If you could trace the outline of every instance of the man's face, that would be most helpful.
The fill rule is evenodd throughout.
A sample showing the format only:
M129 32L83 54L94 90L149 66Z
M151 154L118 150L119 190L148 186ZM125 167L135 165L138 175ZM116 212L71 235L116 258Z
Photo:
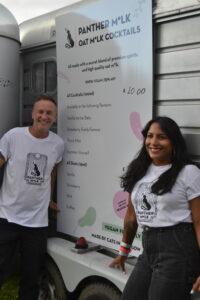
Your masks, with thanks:
M57 109L54 103L48 100L43 100L41 99L40 101L36 102L33 108L32 115L33 122L33 126L36 130L44 132L48 132L48 131L52 125L56 120L57 114Z

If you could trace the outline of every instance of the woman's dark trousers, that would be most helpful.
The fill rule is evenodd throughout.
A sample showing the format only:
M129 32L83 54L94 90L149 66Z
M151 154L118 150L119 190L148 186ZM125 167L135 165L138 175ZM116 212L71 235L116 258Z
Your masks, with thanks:
M144 228L143 239L143 246L144 250L142 255L140 256L126 285L122 297L123 300L189 300L193 283L200 273L200 259L199 248L197 243L193 225L186 223L182 223L178 225L165 228L153 229L146 227Z

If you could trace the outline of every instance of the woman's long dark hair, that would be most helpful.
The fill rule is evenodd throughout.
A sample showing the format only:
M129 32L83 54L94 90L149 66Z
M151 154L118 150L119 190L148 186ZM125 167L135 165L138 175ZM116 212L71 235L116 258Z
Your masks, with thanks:
M164 116L160 116L153 119L148 122L142 131L143 136L144 140L143 144L137 156L129 165L124 175L121 176L121 187L125 190L131 193L137 181L141 179L146 173L148 168L152 161L146 149L145 142L150 126L154 123L158 123L163 131L171 141L173 149L173 153L171 161L172 167L165 172L164 172L152 186L152 192L158 195L161 195L170 191L172 188L181 169L187 164L195 164L190 158L187 149L186 144L181 132L177 123L170 118Z

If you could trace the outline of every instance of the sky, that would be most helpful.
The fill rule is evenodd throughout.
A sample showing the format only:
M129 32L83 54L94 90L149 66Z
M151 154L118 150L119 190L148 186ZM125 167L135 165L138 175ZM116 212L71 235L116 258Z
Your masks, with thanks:
M28 0L0 0L0 3L4 5L14 16L19 24L24 21L26 20L51 11L71 4L79 1L81 0Z

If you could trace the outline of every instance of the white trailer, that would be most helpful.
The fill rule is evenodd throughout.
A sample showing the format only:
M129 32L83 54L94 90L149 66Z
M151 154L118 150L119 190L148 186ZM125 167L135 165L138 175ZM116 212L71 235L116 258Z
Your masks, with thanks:
M153 7L152 19L153 23L153 48L154 62L153 83L154 89L152 106L154 115L167 115L176 120L186 138L189 150L194 159L199 160L200 146L200 58L200 33L199 29L200 19L200 5L198 0L183 0L179 1L169 0L154 1L148 0L138 1L141 5L146 2L152 3ZM120 295L136 260L135 256L127 261L127 275L123 274L117 270L110 269L108 266L116 252L108 247L101 245L100 249L80 254L72 251L77 235L76 229L74 238L71 234L63 233L49 239L48 246L47 268L48 272L43 278L41 285L41 299L68 299L87 300L91 299L114 300L120 299ZM21 103L20 126L30 125L31 120L30 115L31 107L36 95L45 92L57 98L57 74L57 56L58 51L55 37L59 34L56 30L56 19L64 25L61 15L72 14L98 2L104 2L84 0L79 3L33 19L20 24L20 36L21 46L20 50L21 60ZM109 232L112 240L117 241L116 236L111 230L121 230L120 224L114 226L111 218ZM58 75L60 79L68 79L68 75L60 71ZM101 20L108 20L107 14L99 16ZM69 192L69 207L73 211ZM131 159L127 154L127 163ZM59 188L61 179L58 177ZM131 141L127 148L132 146ZM195 299L200 299L196 294ZM103 213L107 213L108 207ZM77 82L77 90L79 86ZM60 192L58 188L58 196Z
M20 46L19 35L19 27L13 15L0 3L0 108L0 137L6 131L11 128L17 126L19 123L19 106L20 108L19 99L19 50ZM1 168L0 173L0 183L1 185L3 175L3 171Z
M61 210L58 216L58 230L62 236L50 238L48 244L48 262L47 266L50 278L45 286L43 280L43 297L56 297L63 300L67 297L73 296L77 299L119 299L133 265L127 265L127 274L123 274L117 270L109 267L118 247L123 226L121 203L124 202L123 208L125 212L125 199L116 200L118 206L113 209L114 195L121 193L118 178L124 166L132 157L137 150L141 141L141 137L133 137L133 133L127 129L128 135L124 134L129 123L129 115L133 110L133 116L142 114L142 121L146 122L152 115L152 8L151 1L138 1L126 0L126 7L119 1L81 1L80 3L25 22L20 25L22 67L25 80L22 80L22 112L21 125L28 125L31 120L30 115L33 100L38 93L46 92L55 97L58 91L58 132L63 138L66 144L66 154L58 175L58 203ZM74 253L74 241L80 236L85 236L88 241L92 243L91 248L100 246L98 250L90 251L84 254ZM137 100L138 106L134 108L134 93L138 93ZM74 41L75 45L70 44L69 31ZM99 181L102 186L101 193L97 193ZM94 224L82 224L89 222L94 218ZM56 84L56 70L58 81L58 90ZM126 106L120 99L125 98ZM126 143L130 145L128 153ZM113 179L108 184L109 177ZM138 43L133 44L136 38ZM118 91L120 85L120 97ZM135 249L139 248L137 243Z

